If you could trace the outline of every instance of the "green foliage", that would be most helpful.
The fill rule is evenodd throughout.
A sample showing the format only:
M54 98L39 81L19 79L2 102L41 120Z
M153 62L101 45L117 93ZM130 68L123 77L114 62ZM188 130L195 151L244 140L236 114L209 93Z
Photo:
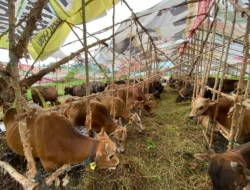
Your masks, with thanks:
M154 141L153 143L153 140L149 138L148 138L144 141L146 142L147 150L156 148L156 145Z

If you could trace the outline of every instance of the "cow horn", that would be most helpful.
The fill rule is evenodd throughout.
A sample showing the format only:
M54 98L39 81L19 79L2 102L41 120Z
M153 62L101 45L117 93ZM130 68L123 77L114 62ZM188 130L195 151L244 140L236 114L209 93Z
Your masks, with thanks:
M118 125L121 126L122 126L121 116L118 120Z
M109 153L109 143L106 143L105 146L105 151L108 156Z

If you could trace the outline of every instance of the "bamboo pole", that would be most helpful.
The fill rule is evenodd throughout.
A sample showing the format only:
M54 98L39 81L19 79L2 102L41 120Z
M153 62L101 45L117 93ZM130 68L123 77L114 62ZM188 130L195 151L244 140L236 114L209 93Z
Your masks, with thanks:
M227 45L227 49L228 48L226 53L224 62L223 67L222 74L219 85L219 94L217 96L217 102L219 102L220 96L220 92L221 94L223 84L223 80L225 73L226 64L228 53L228 52L230 45L230 40L229 40ZM225 29L227 22L227 15L228 7L227 0L226 0L225 7L224 16L224 20L225 20L222 33L223 39L223 45L225 42ZM209 148L211 149L214 137L214 134L215 126L213 123L212 128L212 132L210 140ZM215 112L213 117L213 121L217 121L216 120L219 110L219 106L217 105L215 109ZM233 34L234 26L233 26L231 31L231 35ZM223 53L222 53L220 61L222 61L223 55ZM222 48L223 49L222 52L224 52L224 44ZM220 65L222 64L220 63L219 63ZM216 28L216 25L215 26Z
M237 89L236 98L234 105L234 112L232 118L232 123L230 133L230 139L232 140L236 138L237 139L240 135L242 127L242 124L244 112L242 109L242 100L241 95L246 69L248 63L249 53L249 42L250 24L250 17L247 17L247 23L245 35L244 40L244 52L243 61L241 69L240 76L238 83ZM231 140L229 143L229 147L227 148L231 149L233 147L233 143ZM241 111L242 118L238 118L239 111ZM236 134L236 127L238 127L237 132ZM239 102L241 105L240 107L238 104ZM248 93L244 94L247 95L247 94Z
M241 12L247 14L248 17L250 17L250 10L247 8L242 8L242 7L238 5L236 0L235 1L231 0L229 0L231 4L234 8L236 11Z
M115 38L114 33L115 35L115 2L116 1L112 0L113 9L112 24L113 24L112 31L113 36L112 40L113 44L113 52L112 56L113 54L112 65L112 86L114 90L115 88L115 69L114 71L115 63ZM115 106L114 97L115 95L113 91L112 94L112 110L114 110ZM115 119L115 112L113 112L113 116L112 114L113 119Z
M211 67L213 60L213 52L215 51L211 51L208 58L208 65L209 63L208 70L209 72L207 73L205 81L205 85L208 81L208 79L210 75ZM215 21L213 28L213 30L210 40L210 44L209 49L213 48L215 44L215 38L216 26L217 22ZM215 13L216 5L218 5L218 3L215 3L214 6L214 19L217 19L215 18L216 14Z
M130 50L129 61L128 72L127 79L128 81L127 86L129 87L130 83L130 70L131 66L132 50L132 32L133 30L132 25L133 17L131 12L131 23L130 38ZM126 96L126 104L127 108L129 104L128 97L129 99L129 88L128 89L127 87Z
M205 80L208 70L206 62L207 62L207 54L204 54L203 57L204 57L203 59L204 71L202 75L202 84L199 94L201 97L204 97L205 93L205 87L204 89L205 84ZM204 50L207 51L207 40L206 40L203 45ZM209 37L209 33L208 33L206 34L205 34L208 39ZM201 25L204 27L203 25L205 24Z
M19 114L28 109L27 107L27 103L25 99L22 95L21 93L21 89L19 85L20 75L19 77L18 65L19 57L22 56L21 53L17 56L16 52L15 50L18 44L16 46L15 41L15 7L14 0L9 0L8 7L9 5L9 53L10 61L8 65L8 69L10 70L10 74L12 79L14 91L15 91L15 95L17 103L17 113ZM21 142L23 146L23 149L25 157L27 161L27 166L28 172L26 173L27 177L31 180L33 180L37 172L35 163L32 154L32 148L29 141L27 125L26 126L26 121L25 119L23 120L18 122L18 126Z
M86 20L86 12L85 8L86 4L85 5L85 0L82 0L82 12L83 28L83 38L84 46L85 52L84 50L85 64L86 81L86 96L90 95L90 91L89 74L89 68L88 57L87 40L86 33L87 35ZM90 105L90 100L88 100L87 103L87 118L90 122L90 127L91 129L92 119L92 115Z

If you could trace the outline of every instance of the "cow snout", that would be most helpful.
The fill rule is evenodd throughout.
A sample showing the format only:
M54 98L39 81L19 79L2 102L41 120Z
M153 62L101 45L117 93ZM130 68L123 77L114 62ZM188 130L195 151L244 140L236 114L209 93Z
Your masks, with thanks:
M189 114L188 118L190 119L194 119L194 116L190 116Z

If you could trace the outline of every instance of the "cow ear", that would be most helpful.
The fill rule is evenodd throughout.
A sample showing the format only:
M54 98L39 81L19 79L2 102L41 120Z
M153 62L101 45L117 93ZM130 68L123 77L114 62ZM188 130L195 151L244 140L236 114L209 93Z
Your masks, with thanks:
M218 104L217 100L210 100L209 103L210 106L216 106Z
M110 134L109 135L110 139L111 138L115 137L115 132L114 132Z
M202 161L209 162L211 157L214 152L212 151L209 152L204 154L198 154L194 155L195 158L201 160Z

